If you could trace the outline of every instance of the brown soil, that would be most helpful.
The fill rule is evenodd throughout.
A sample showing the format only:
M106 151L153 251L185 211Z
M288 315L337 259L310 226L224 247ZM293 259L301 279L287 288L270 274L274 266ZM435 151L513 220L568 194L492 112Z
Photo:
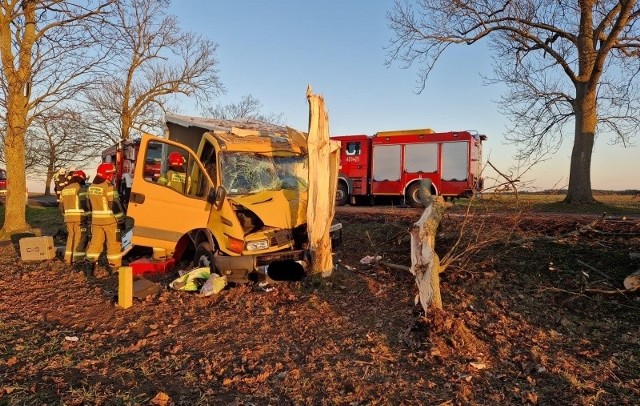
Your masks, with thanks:
M541 215L525 218L510 215L478 216L467 222L460 216L445 216L436 245L442 256L454 245L462 228L466 248L441 276L445 312L433 309L425 316L414 302L416 287L411 274L377 265L368 267L358 262L367 255L382 255L387 262L410 266L407 230L421 213L415 210L391 209L387 211L339 211L337 218L344 224L344 238L339 265L331 277L268 286L248 285L229 287L216 296L203 297L165 288L174 275L158 279L165 289L125 310L116 307L117 279L101 269L91 280L65 266L61 261L21 262L13 246L3 246L0 262L0 404L84 404L385 405L497 405L528 404L561 405L634 405L640 400L639 294L618 292L625 277L640 267L628 254L640 251L640 220L606 220L586 229L595 217ZM476 245L479 230L487 244Z

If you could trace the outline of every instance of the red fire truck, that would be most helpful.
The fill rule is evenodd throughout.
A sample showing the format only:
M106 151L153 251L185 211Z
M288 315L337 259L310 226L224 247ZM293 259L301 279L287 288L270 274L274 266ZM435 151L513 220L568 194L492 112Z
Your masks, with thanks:
M482 164L482 142L488 138L473 131L454 131L437 133L430 129L391 131L379 132L372 136L362 135L335 136L331 139L341 142L340 169L336 198L336 205L355 204L358 200L372 202L375 196L397 196L406 198L406 203L414 207L422 207L418 194L420 179L427 179L431 180L431 193L449 198L468 197L482 189L483 180L481 176Z
M138 152L140 144L140 139L122 141L103 150L102 155L102 162L106 162L113 163L116 168L116 173L113 178L113 182L119 193L122 203L126 209L129 200L134 170L138 156ZM159 149L156 151L151 148L147 153L147 158L144 163L145 167L145 174L156 182L159 177L161 172L161 159L162 153Z
M0 194L1 196L5 196L6 194L7 183L6 174L6 170L4 169L0 169Z

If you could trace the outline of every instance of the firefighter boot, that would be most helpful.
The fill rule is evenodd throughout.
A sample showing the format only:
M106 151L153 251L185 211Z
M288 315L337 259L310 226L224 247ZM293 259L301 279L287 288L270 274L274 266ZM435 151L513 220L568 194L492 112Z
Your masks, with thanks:
M78 262L74 262L72 265L74 272L84 272L84 271L86 267L86 262L84 261L80 261Z
M93 262L87 262L85 263L84 272L86 277L90 278L94 277L95 263Z

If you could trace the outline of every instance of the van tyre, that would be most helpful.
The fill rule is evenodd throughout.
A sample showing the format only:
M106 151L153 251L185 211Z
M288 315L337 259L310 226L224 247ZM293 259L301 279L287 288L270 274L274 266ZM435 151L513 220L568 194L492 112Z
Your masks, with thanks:
M406 200L407 204L414 208L423 208L424 206L420 198L419 192L420 186L420 182L415 182L408 188L406 196Z
M198 244L196 248L193 260L193 265L196 267L200 267L209 266L212 272L215 271L215 259L214 250L212 246L209 242L205 241Z
M349 196L348 195L348 190L347 186L343 182L339 182L337 186L336 193L336 200L335 202L336 206L343 206L347 204Z

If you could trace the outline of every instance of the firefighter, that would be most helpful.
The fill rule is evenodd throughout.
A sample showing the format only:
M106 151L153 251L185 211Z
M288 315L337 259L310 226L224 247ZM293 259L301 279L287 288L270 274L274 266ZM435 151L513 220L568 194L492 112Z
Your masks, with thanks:
M186 176L184 167L185 163L185 158L178 152L174 151L168 155L167 162L169 170L158 178L158 184L166 185L183 194L185 188Z
M73 173L69 179L69 184L61 190L60 201L61 210L64 214L64 220L68 231L64 260L67 265L80 265L85 258L85 251L88 239L87 232L89 209L87 203L87 196L85 184L87 177L83 171L79 170Z
M95 265L105 246L109 272L121 266L122 255L121 250L121 229L124 222L124 215L118 194L111 181L116 170L114 165L110 163L101 163L97 169L97 174L87 191L87 196L92 217L91 238L86 255L87 262L86 271L88 276L92 276Z
M60 193L64 187L68 185L72 175L76 172L75 168L67 170L63 168L59 168L54 177L54 184L53 188L56 192L56 196L58 199L58 203L60 203ZM62 206L59 207L62 208Z

